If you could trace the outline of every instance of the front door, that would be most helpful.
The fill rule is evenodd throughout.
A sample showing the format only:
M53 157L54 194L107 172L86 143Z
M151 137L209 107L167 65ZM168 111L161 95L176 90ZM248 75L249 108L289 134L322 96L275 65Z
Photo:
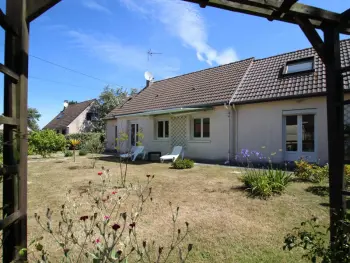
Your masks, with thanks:
M316 152L315 147L316 147L315 140L315 114L305 114L301 115L288 115L284 117L285 144L285 161L294 161L303 158L311 162L316 162L317 160Z
M137 142L138 142L138 138L139 126L137 123L132 123L130 129L130 135L129 133L130 138L130 142L131 146L136 146Z

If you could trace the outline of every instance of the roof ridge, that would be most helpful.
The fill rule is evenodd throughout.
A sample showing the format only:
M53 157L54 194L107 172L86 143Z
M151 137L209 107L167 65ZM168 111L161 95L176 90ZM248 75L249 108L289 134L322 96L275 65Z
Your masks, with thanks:
M245 71L243 76L237 87L233 93L229 102L229 106L233 101L234 97L236 93L240 88L244 82L252 66L255 62L257 60L253 59L249 65L246 71Z
M231 65L238 63L240 63L249 60L253 60L256 58L252 57L247 58L242 60L238 60L230 63L220 65L213 67L203 69L196 71L191 72L176 76L160 80L152 82L154 83L158 83L164 81L171 80L169 79L174 79L180 77L182 77L188 75L193 74L204 71L215 69L226 66ZM144 89L151 86L152 84L150 85L145 87ZM142 92L143 88L142 90L139 92Z
M306 47L308 48L304 48L292 51L281 53L274 55L262 58L255 59L255 61L259 61L272 58L284 55L286 55L302 51L305 51L311 49L315 50L314 49L313 47ZM340 43L348 41L350 41L350 38L346 39L344 39L340 41Z

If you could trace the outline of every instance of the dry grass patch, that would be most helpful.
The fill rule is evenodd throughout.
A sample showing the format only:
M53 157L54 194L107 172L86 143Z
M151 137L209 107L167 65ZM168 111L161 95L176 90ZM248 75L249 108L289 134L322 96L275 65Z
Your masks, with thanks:
M180 222L189 221L191 232L188 241L194 244L194 249L188 262L305 262L300 259L302 251L283 252L282 248L284 235L301 222L316 214L325 225L328 220L328 208L319 204L327 201L327 197L317 196L304 190L311 185L307 183L292 183L287 189L285 194L272 198L268 201L257 199L248 198L246 193L241 188L242 183L238 180L239 172L231 168L216 166L197 166L189 170L179 170L169 169L169 164L129 164L128 180L134 182L145 182L145 174L151 174L156 176L153 182L153 204L147 205L142 220L139 230L150 240L156 240L160 245L170 233L171 221L171 215L168 204L170 200L176 206L180 206ZM69 188L78 191L91 180L98 181L97 170L83 168L89 166L90 160L78 156L76 164L69 160L60 161L54 160L42 162L33 162L29 163L28 206L28 240L42 233L33 216L36 211L43 215L49 206L57 213L60 206L65 199L65 193ZM115 162L99 161L97 166L108 168L117 176L118 166ZM51 255L57 253L56 247L51 247Z

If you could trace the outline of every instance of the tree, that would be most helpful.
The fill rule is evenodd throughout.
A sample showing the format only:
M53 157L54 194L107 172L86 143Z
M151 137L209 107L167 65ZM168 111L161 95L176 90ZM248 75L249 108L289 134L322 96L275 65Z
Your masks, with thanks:
M70 101L68 101L68 105L78 104L77 103L79 102L72 100Z
M104 89L97 100L97 102L91 107L93 107L93 111L96 112L99 118L98 120L94 122L94 126L93 131L96 132L104 132L105 128L105 123L103 119L104 118L115 108L123 103L128 96L128 92L125 89L121 88L115 88L115 89L108 86L104 88Z
M41 115L36 108L28 108L28 126L30 129L34 131L39 130L39 126L37 122L38 122L41 116Z

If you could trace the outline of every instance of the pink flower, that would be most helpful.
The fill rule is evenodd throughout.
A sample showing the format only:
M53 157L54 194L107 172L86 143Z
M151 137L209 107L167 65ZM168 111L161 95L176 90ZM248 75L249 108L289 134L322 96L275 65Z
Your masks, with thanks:
M98 237L95 242L96 244L100 243L100 239Z
M98 174L100 177L103 173L102 172L98 172Z
M113 191L112 193L114 196L117 192L118 191Z
M108 215L104 216L105 221L106 220L109 220L110 218L110 216L106 216Z

